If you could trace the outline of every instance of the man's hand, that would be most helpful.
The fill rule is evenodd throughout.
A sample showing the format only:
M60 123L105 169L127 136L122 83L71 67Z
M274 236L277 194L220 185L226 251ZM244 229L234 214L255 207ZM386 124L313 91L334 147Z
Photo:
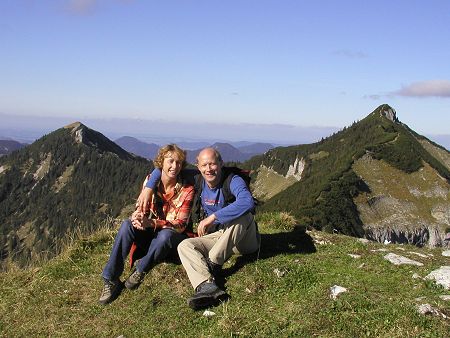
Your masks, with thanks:
M201 221L200 222L197 228L197 231L199 236L203 236L207 234L208 232L209 227L213 224L216 219L216 218L214 214L211 215Z
M145 214L149 212L150 208L150 204L152 197L153 193L153 189L148 188L144 187L141 192L137 200L136 205L137 210L138 210Z

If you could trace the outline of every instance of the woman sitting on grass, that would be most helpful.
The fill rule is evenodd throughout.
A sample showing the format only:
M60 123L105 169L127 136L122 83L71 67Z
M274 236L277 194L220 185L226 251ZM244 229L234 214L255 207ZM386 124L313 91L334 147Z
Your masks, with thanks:
M104 284L103 290L99 300L99 304L107 304L114 300L119 294L122 287L120 277L124 269L124 262L133 245L145 255L136 263L135 269L125 282L125 288L130 289L136 289L142 282L145 276L153 266L162 261L170 254L175 253L179 243L187 237L185 232L194 193L194 186L182 184L179 175L180 171L186 164L186 153L175 144L170 144L160 148L154 162L155 167L160 169L162 173L161 180L156 193L151 202L149 214L137 209L130 218L123 221L115 240L109 259L102 273Z

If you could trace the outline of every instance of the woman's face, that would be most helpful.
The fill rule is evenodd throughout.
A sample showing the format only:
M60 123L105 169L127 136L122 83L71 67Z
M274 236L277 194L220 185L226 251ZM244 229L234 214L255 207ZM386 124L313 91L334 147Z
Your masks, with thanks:
M178 156L176 153L168 152L165 156L164 158L162 172L164 174L169 178L174 179L176 179L181 170L183 162L182 161Z

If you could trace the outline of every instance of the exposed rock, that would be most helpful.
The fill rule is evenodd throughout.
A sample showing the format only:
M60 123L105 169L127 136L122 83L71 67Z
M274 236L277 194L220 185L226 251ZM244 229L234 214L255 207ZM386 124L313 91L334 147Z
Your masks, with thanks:
M286 177L278 173L272 168L261 165L257 171L257 176L252 186L254 196L260 200L265 200L269 199L278 193L286 189L293 184L297 182L297 180L294 176Z
M203 312L203 316L206 317L211 317L216 315L216 313L212 311L208 310L206 310Z
M442 252L442 256L449 257L450 257L450 250L446 250Z
M85 126L80 122L74 122L74 123L67 125L63 128L67 129L71 129L71 132L73 136L74 134L74 138L77 143L83 143L83 137L84 133L83 132L85 128Z
M344 287L336 285L335 285L330 288L330 298L334 299L333 300L337 299L338 295L344 292L345 292L349 291Z
M413 280L414 279L422 279L422 278L419 274L415 273L412 275Z
M434 308L429 304L422 304L417 306L419 314L430 315L428 314L438 316L445 318L449 318L439 310Z
M442 286L446 289L450 289L450 266L442 266L438 269L433 271L424 278L437 281L436 282L436 283Z
M413 252L412 253L411 251L407 253L412 254L413 254L423 258L428 258L428 256L421 253Z
M397 255L393 253L389 253L383 257L395 265L409 264L410 265L423 266L423 263L418 262L405 257L400 255Z
M366 238L359 238L358 240L360 243L367 244L371 242Z
M300 182L302 174L305 167L306 162L305 161L303 158L299 160L299 159L297 156L293 164L289 165L289 168L287 172L286 177L287 178L292 176L293 177Z
M448 245L443 240L444 234L441 230L435 227L429 228L426 226L411 230L389 227L381 228L383 227L371 227L366 229L366 236L369 240L373 240L382 243L390 242L391 243L415 245L421 247L425 246L434 247Z
M347 254L351 257L357 259L361 258L361 255L355 254Z
M450 301L450 295L440 295L439 298L445 301Z
M33 175L33 178L38 181L42 179L49 171L50 169L50 165L52 157L52 153L48 153L44 159L40 162L39 166L36 171Z
M396 111L392 108L388 106L384 110L380 111L380 115L385 117L391 121L394 122L399 122L399 121L396 115Z

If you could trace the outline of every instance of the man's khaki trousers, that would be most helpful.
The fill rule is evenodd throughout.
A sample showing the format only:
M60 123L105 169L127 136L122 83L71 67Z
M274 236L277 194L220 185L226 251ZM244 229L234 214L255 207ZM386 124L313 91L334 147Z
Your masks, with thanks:
M224 225L224 228L201 237L191 238L184 240L178 246L178 252L183 266L194 289L200 284L205 281L213 279L206 263L206 258L208 258L214 263L221 265L233 254L247 254L252 253L258 250L260 242L260 236L257 230L253 215L249 212L229 223Z

